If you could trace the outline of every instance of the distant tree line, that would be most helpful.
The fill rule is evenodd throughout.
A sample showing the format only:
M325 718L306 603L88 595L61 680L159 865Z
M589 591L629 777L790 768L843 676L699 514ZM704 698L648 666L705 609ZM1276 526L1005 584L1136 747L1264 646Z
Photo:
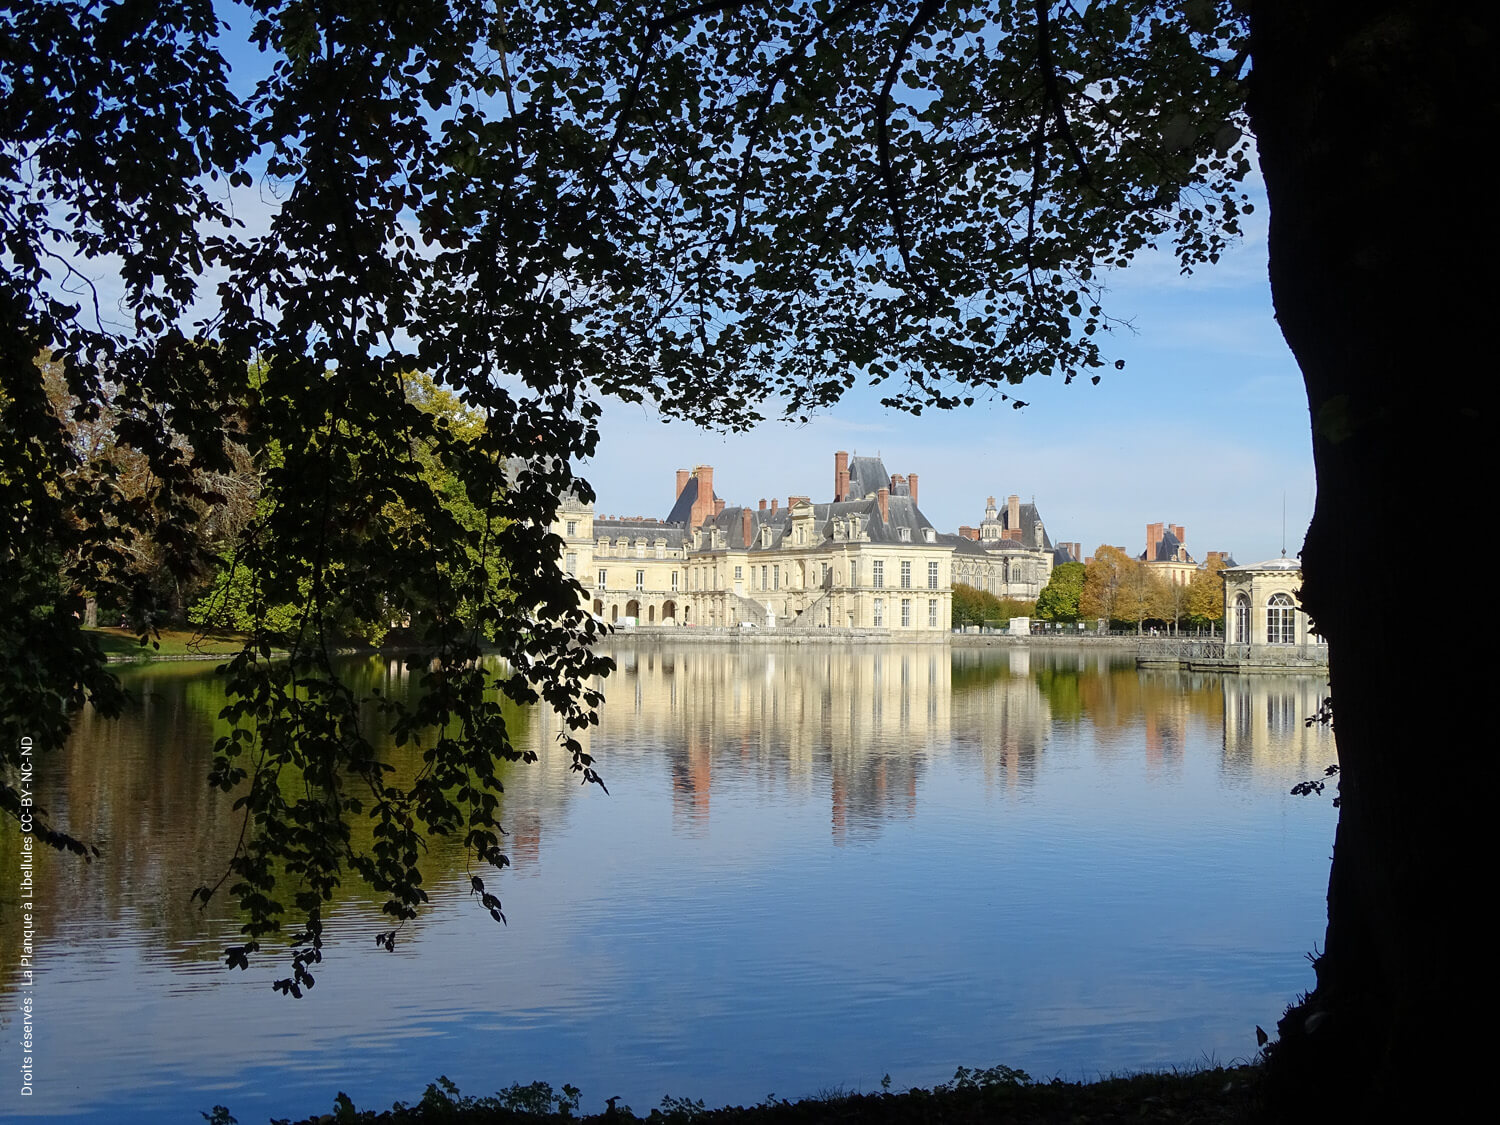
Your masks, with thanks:
M1113 629L1134 628L1138 633L1153 628L1173 633L1185 630L1221 630L1223 621L1222 559L1216 556L1194 573L1189 584L1173 583L1158 570L1117 547L1100 545L1087 565L1071 561L1057 566L1035 604L1035 615L1042 620L1060 623L1106 620Z
M1030 600L1004 597L961 583L954 583L952 591L952 622L954 627L985 626L998 628L1007 626L1012 617L1028 617L1033 616L1037 602Z

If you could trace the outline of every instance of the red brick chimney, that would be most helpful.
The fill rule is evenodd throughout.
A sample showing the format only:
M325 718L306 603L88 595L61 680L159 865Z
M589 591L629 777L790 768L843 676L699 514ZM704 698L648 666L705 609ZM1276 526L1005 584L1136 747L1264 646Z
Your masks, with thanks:
M842 502L847 498L848 480L848 460L849 456L846 451L837 451L835 455L835 465L834 502Z
M979 533L978 529L971 526L963 525L958 528L958 533L960 536L973 541L979 541Z
M742 532L743 542L746 547L751 546L753 517L751 510L748 508L742 509Z
M725 507L725 500L716 498L713 502L713 513L715 517L722 513Z
M877 493L877 499L881 517L882 523L889 523L889 500L890 490L882 486Z
M685 469L680 469L676 471L676 490L674 496L674 500L682 495L682 493L692 475L690 471Z
M691 511L690 528L695 530L714 513L713 488L714 469L710 466L700 465L695 468L693 475L697 483L697 493Z
M1185 544L1185 529L1184 525L1173 525L1173 532L1180 544Z
M908 475L907 480L910 496L914 507L918 507L918 475L914 473Z
M1160 522L1146 525L1146 557L1148 561L1156 560L1158 548L1164 535L1164 523Z

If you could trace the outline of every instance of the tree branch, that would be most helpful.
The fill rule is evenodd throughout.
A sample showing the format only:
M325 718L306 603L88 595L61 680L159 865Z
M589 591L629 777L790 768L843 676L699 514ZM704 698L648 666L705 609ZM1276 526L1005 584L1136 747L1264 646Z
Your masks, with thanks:
M917 275L911 260L910 236L902 203L902 199L891 162L890 121L891 92L912 44L922 29L936 14L943 5L943 0L924 0L910 21L894 51L875 107L878 159L898 248L906 272L915 279Z
M1050 5L1049 0L1035 0L1035 10L1037 18L1038 65L1041 69L1047 98L1054 118L1078 170L1081 182L1085 185L1091 184L1091 177L1086 160L1072 133L1061 95L1056 68L1051 49L1051 24L1049 12Z

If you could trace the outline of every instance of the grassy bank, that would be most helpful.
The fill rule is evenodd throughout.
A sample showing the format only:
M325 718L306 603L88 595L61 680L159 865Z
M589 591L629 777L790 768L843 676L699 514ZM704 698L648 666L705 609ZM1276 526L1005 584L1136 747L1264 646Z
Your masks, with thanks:
M204 635L192 630L164 629L143 647L136 632L125 628L96 628L86 630L99 644L102 651L112 659L142 660L160 657L181 658L214 658L231 656L239 651L243 644L243 638L232 634Z
M379 1112L357 1109L341 1094L331 1113L309 1117L298 1125L354 1125L358 1123L451 1123L459 1125L584 1122L594 1125L622 1125L643 1120L655 1125L891 1125L914 1121L929 1125L1108 1125L1126 1122L1191 1122L1200 1125L1237 1125L1265 1120L1258 1109L1257 1067L1208 1068L1184 1073L1152 1073L1085 1083L1033 1082L1023 1073L1001 1066L985 1071L960 1070L953 1081L928 1089L871 1093L827 1092L794 1102L772 1098L756 1106L707 1109L701 1102L669 1097L648 1113L618 1105L580 1117L578 1091L568 1086L556 1094L545 1083L513 1087L487 1098L466 1097L444 1078L429 1088L421 1101ZM222 1111L220 1116L204 1115L225 1125L233 1119Z

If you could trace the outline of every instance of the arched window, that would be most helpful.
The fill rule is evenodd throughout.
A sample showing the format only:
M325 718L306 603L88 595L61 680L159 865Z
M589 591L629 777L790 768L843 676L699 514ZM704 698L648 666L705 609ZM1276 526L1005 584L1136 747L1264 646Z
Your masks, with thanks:
M1267 607L1267 643L1292 645L1296 642L1295 606L1291 597L1284 593L1276 593L1269 599Z
M1250 642L1250 602L1248 596L1242 593L1235 598L1233 622L1234 626L1234 643L1246 644Z

